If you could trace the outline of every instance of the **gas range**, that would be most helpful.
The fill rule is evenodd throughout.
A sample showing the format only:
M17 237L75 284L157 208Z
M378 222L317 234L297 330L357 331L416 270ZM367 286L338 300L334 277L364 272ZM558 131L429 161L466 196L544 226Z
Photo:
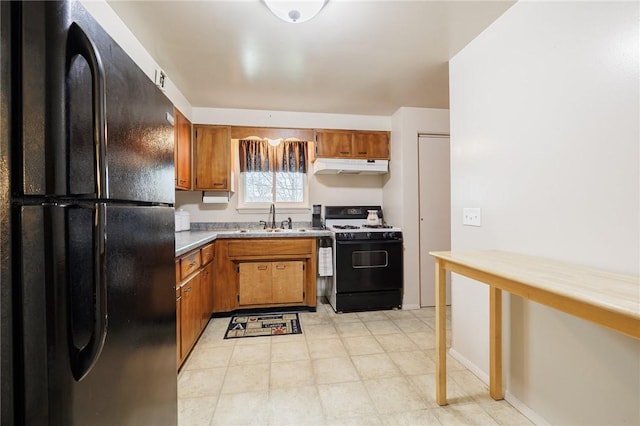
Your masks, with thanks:
M325 225L333 234L333 260L335 268L331 290L328 295L329 301L336 312L343 312L382 309L397 309L402 307L403 287L403 243L401 229L385 224L381 206L325 206ZM377 211L379 224L371 224L367 219L370 210Z

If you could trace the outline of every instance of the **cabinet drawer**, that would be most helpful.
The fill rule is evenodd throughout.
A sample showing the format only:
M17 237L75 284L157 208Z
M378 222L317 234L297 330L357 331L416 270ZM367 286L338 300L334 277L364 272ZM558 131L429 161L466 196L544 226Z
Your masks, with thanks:
M246 256L257 257L271 257L275 255L301 255L306 258L312 253L313 241L309 239L304 239L298 240L287 238L261 239L249 239L233 240L228 243L228 257L241 257Z
M200 250L185 256L180 259L181 279L184 280L188 276L200 268L201 264L201 259Z
M202 248L201 251L202 265L205 265L212 261L214 257L214 243L212 243Z

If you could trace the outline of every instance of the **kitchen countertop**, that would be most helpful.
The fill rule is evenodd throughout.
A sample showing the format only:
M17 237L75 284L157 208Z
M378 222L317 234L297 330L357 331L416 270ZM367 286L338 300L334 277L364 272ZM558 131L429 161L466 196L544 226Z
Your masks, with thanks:
M200 246L217 239L242 238L277 238L328 237L332 235L330 231L325 230L313 229L276 230L270 231L259 229L248 229L237 230L223 229L221 230L211 230L183 231L175 233L175 255L179 256L188 252Z

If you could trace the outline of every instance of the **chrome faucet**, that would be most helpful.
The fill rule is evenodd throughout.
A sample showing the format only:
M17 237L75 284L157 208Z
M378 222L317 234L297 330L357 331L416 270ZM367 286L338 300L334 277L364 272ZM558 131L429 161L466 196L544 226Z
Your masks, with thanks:
M276 228L275 211L275 206L273 202L270 207L269 216L270 226L273 230L274 229Z

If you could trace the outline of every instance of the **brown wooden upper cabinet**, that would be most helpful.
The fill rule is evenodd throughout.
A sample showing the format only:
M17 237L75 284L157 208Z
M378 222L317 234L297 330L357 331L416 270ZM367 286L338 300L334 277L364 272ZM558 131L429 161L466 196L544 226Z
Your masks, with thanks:
M390 159L390 154L389 141L390 137L389 132L383 131L364 131L342 130L316 130L315 135L315 156L318 158L349 158L372 159Z
M175 173L175 188L187 190L191 189L191 171L192 123L178 110L174 108L174 124L175 146L174 151Z
M194 154L195 178L193 188L194 190L215 191L232 191L231 172L231 157L230 149L231 145L230 130L230 126L194 125L194 131L195 135Z

